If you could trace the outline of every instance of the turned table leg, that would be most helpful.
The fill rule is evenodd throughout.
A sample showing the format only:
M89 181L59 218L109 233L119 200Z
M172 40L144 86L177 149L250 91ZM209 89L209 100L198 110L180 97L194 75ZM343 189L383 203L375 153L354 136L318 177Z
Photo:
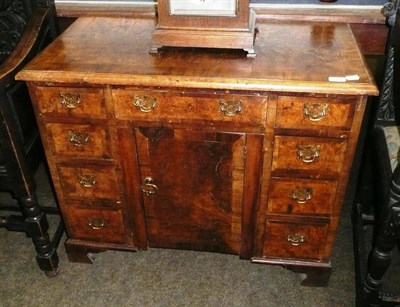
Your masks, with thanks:
M383 208L380 216L375 244L369 255L368 262L368 268L367 275L364 282L363 289L363 306L372 306L380 301L382 297L381 289L383 285L383 277L391 263L392 257L392 251L396 245L398 240L400 237L400 166L397 166L393 173L387 202Z
M31 197L19 197L18 200L23 210L24 216L17 216L13 215L6 217L0 217L0 226L9 230L25 232L27 236L31 238L37 252L36 259L40 268L47 276L51 277L57 275L58 271L58 257L55 246L54 247L49 237L48 230L49 227L47 218L44 212L42 212L37 201L36 196Z
M27 235L31 237L37 253L36 259L41 270L43 270L47 276L55 276L58 271L58 256L55 248L52 244L49 237L48 230L49 227L46 215L41 211L38 203L36 197L28 197L20 199L20 202L23 208L26 217L25 221L27 228Z

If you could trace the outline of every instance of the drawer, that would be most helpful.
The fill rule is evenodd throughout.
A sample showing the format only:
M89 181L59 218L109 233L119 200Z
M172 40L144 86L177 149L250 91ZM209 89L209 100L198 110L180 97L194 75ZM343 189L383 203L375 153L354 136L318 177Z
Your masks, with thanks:
M238 95L212 94L208 95L171 92L146 92L138 90L123 90L115 89L112 94L114 100L115 114L116 118L126 120L135 120L152 121L156 120L175 121L189 121L194 120L198 121L229 122L243 123L252 126L264 126L266 118L267 97Z
M62 194L65 199L76 200L120 200L120 194L116 171L113 166L103 166L79 167L64 165L57 165L58 176Z
M325 244L328 228L328 224L306 224L272 221L267 220L266 231L264 241L263 256L268 257L291 258L306 259L321 260Z
M102 89L78 88L48 87L37 87L35 89L37 97L37 103L40 113L50 115L48 114L59 115L67 115L68 117L79 118L106 119L106 113L104 94Z
M121 210L94 209L70 207L67 206L62 209L68 235L70 239L92 240L97 242L112 243L121 243L125 242L125 232L122 213Z
M288 214L319 215L331 215L333 205L335 198L337 186L337 181L331 180L319 180L297 179L274 178L271 180L268 204L268 212L274 214Z
M337 139L304 137L276 136L274 143L272 167L272 171L291 171L295 170L300 172L303 171L311 171L316 172L315 177L326 174L338 174L342 167L347 145L347 140L343 139Z
M347 130L350 130L352 124L356 103L355 99L338 99L326 98L279 96L278 100L276 122L276 126L280 128L320 129L324 127L329 128L339 128Z
M50 139L49 141L53 154L77 157L94 158L111 158L110 137L108 131L102 127L94 125L75 125L52 123L47 123L46 128Z

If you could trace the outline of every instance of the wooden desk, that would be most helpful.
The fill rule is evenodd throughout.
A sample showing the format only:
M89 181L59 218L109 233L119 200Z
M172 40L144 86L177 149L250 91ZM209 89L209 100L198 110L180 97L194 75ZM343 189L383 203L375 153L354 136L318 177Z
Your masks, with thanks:
M190 249L234 254L257 263L278 264L308 274L303 284L326 285L331 270L330 257L368 94L377 96L377 90L360 53L349 26L345 24L293 23L260 23L256 46L257 57L251 60L241 51L166 49L158 55L149 54L151 32L155 25L152 19L86 17L80 19L23 70L17 77L28 83L68 236L66 247L70 261L91 262L86 253L112 249L132 251L151 247ZM339 83L327 81L329 76L342 77L356 74L360 80Z

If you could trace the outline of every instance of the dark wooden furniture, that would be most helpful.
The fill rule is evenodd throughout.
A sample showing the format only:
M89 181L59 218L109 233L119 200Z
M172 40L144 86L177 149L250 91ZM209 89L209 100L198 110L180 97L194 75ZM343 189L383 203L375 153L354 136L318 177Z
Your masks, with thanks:
M377 95L377 89L366 67L349 25L317 23L258 23L259 37L256 43L257 58L247 58L244 51L167 48L157 55L147 53L155 20L148 19L87 17L79 19L16 76L19 80L27 80L68 236L65 244L70 261L91 262L90 253L112 249L132 251L156 247L200 250L236 254L255 263L277 264L305 274L304 285L327 285L331 268L330 257L366 102L368 95ZM357 74L357 81L329 82L329 76L343 77Z
M53 2L41 1L15 0L17 1L3 1L0 5L2 10L0 14L2 31L1 35L2 53L2 62L0 66L0 191L10 192L18 200L18 205L5 203L0 203L0 211L19 211L21 215L0 216L0 228L5 228L9 230L25 232L32 240L37 253L36 258L40 268L49 276L54 276L58 270L58 257L56 251L56 240L51 241L48 234L48 223L44 210L56 214L57 208L44 208L40 206L36 197L34 175L40 163L44 161L43 150L26 84L20 81L14 81L15 74L54 38L57 34L54 6ZM61 228L56 233L55 237L59 240Z
M381 92L374 122L370 132L363 171L363 179L360 183L359 190L359 196L354 206L353 221L357 294L357 306L400 306L400 293L394 294L383 291L383 282L385 274L391 263L393 250L398 244L400 237L400 167L398 163L400 143L398 116L400 101L400 24L399 1L395 0L386 4L384 12L387 17L387 24L390 29L385 52L385 62ZM367 193L368 197L361 197Z

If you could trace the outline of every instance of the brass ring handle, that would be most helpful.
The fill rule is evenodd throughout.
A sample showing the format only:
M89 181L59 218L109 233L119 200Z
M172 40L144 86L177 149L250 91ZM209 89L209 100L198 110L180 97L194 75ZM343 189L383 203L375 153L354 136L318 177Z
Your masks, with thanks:
M77 132L69 131L67 134L68 141L75 146L80 147L81 147L85 145L89 142L90 138L90 137L89 133L85 132Z
M79 183L82 187L87 188L92 188L96 183L96 178L94 176L82 175L78 175Z
M158 189L156 185L152 182L154 182L152 178L150 177L146 177L144 181L144 183L141 187L141 191L144 193L148 196L150 196L156 194Z
M81 102L81 97L79 93L75 94L69 93L60 93L60 103L68 108L72 109L77 107Z
M297 154L298 158L302 160L305 163L311 163L315 161L319 158L321 151L320 146L306 145L298 145L297 148Z
M232 117L236 115L242 111L242 107L243 103L241 100L237 100L234 99L230 100L221 100L219 101L220 111L227 116Z
M105 223L104 219L100 217L88 217L88 226L95 230L98 230L104 227Z
M156 107L157 103L157 98L153 96L154 97L150 97L145 95L134 95L133 98L133 103L141 112L148 113L150 112Z
M310 188L296 188L291 191L291 198L297 202L297 203L302 204L306 203L307 201L311 199L313 194L313 190Z
M328 114L329 106L329 104L325 103L326 104L314 103L304 103L303 113L309 120L313 122L317 122L319 121Z
M306 235L303 233L297 233L293 234L288 234L286 239L291 245L296 246L300 245L301 244L306 242Z

